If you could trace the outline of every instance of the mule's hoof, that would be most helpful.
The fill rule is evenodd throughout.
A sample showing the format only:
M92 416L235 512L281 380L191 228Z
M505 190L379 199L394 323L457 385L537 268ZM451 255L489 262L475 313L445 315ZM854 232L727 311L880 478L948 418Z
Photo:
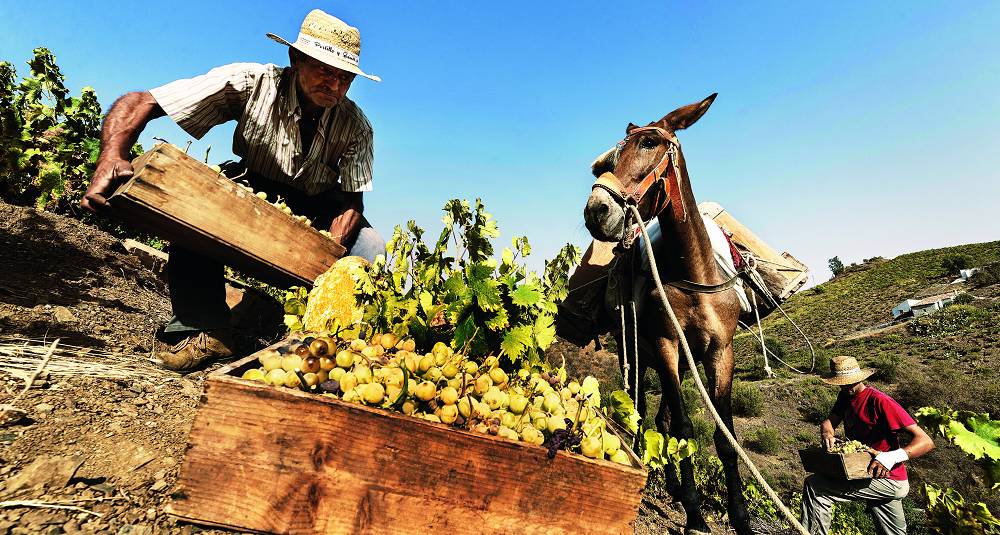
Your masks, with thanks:
M709 531L703 531L689 528L685 528L684 535L711 535L713 534Z

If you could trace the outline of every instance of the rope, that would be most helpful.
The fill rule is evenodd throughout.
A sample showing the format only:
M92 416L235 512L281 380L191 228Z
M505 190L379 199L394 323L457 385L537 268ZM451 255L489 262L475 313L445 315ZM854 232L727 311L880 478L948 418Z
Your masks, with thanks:
M777 304L777 308L782 314L804 339L808 345L811 355L811 365L808 373L814 372L816 363L816 357L815 352L810 340L794 321L788 315L781 306L780 304Z
M675 330L678 334L679 341L685 355L695 383L704 402L715 421L718 429L722 430L724 435L751 472L764 489L766 493L790 524L794 528L802 535L810 535L799 522L764 478L722 420L714 406L697 370L696 364L680 324L667 298L658 272L650 239L644 227L640 224L640 229L643 235L651 270L662 304L668 315ZM643 220L636 207L632 205L626 205L631 209L638 220Z
M761 322L757 305L756 292L752 290L751 294L753 301L752 306L759 331L759 341L761 344L764 361L764 370L767 377L770 378L774 377L774 373L770 367L768 361L768 351L766 346Z
M800 374L813 373L816 365L816 355L811 341L794 320L791 319L781 306L781 304L767 291L767 286L758 272L755 267L751 267L747 272L760 289L764 289L764 297L774 306L775 306L796 330L805 341L809 349L811 357L811 364L808 372L804 372L795 368L784 361L772 352L772 356L787 367ZM760 340L764 351L765 365L766 367L767 350L763 340L763 332L761 323L755 304L754 309L760 331ZM751 287L755 303L756 299L757 291ZM754 257L755 262L758 261L767 262Z

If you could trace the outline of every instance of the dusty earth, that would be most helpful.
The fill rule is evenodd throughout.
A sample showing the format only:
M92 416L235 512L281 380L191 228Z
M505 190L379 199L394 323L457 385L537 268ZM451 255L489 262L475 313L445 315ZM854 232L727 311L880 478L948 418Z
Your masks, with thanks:
M185 376L159 370L150 359L154 329L168 318L170 308L165 286L159 275L130 254L110 235L65 217L0 203L0 349L9 353L0 353L0 404L9 403L24 388L23 369L15 369L8 357L17 345L27 343L36 347L60 338L60 349L53 361L70 356L82 364L69 373L52 364L16 404L27 416L0 428L0 535L99 533L130 535L161 533L229 533L176 521L163 511L176 480L205 376L222 363ZM680 533L684 513L668 497L649 491L644 498L636 528L637 533ZM264 332L257 326L240 330L238 355L246 354L272 341L275 332ZM100 378L102 365L126 362L132 370L125 379ZM606 367L615 365L609 352L592 352L586 357ZM48 506L30 507L16 502L43 503ZM260 313L246 315L259 321Z

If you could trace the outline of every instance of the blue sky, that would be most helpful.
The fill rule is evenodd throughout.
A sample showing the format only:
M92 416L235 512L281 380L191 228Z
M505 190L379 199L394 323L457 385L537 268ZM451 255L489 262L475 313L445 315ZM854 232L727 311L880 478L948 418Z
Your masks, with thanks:
M1000 239L1000 175L996 163L1000 150L1000 2L634 2L622 7L608 2L190 2L152 3L0 1L0 59L13 62L22 73L34 46L51 48L73 91L93 85L106 108L121 94L204 73L216 65L241 61L287 64L286 49L263 37L269 31L294 40L304 14L317 6L362 29L362 68L384 77L380 85L358 78L349 94L366 112L376 131L375 191L366 197L366 215L384 235L410 218L436 233L442 204L451 197L481 198L500 223L503 241L526 234L534 245L534 267L568 241L584 246L590 239L582 224L582 209L590 189L589 161L620 138L629 121L643 124L717 91L720 97L700 122L680 135L697 199L717 201L778 250L787 250L811 267L817 283L829 278L826 260L837 254L846 263L934 247ZM200 156L209 145L213 162L230 156L232 125L222 125L192 147ZM140 140L148 148L156 135L183 146L190 138L165 118L152 123Z

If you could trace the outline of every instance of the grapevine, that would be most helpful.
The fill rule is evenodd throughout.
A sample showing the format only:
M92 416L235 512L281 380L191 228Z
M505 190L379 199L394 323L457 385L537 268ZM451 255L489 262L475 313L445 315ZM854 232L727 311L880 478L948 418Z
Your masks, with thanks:
M922 407L916 411L915 415L918 422L929 429L934 436L942 436L966 453L985 470L987 482L994 490L1000 489L1000 421L991 420L989 414L964 411L943 410L932 407Z
M470 355L498 355L508 371L523 366L539 371L544 361L544 352L555 339L555 316L558 304L568 294L568 271L580 258L580 249L568 243L552 260L546 262L541 275L526 268L522 260L532 253L527 237L515 237L496 259L491 239L500 236L497 225L482 203L453 199L444 205L443 228L433 243L424 242L424 230L412 221L396 228L387 243L386 254L376 258L374 262L353 271L359 308L364 309L360 324L370 331L388 332L413 338L420 347L431 347L439 341L456 350L467 347ZM293 315L301 306L286 307L286 313ZM294 318L287 318L288 325L299 325ZM296 295L289 295L291 299L302 300ZM328 331L336 326L326 325Z

